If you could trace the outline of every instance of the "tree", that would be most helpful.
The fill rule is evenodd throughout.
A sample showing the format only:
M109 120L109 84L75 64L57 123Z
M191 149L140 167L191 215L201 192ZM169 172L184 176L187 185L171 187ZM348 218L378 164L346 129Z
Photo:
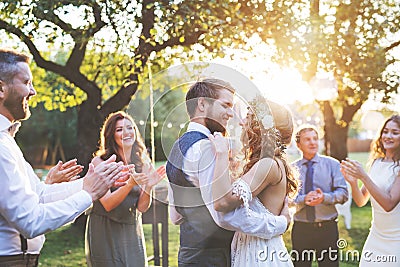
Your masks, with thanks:
M277 60L296 67L302 73L305 80L309 81L317 72L322 71L332 72L338 83L338 98L330 101L320 101L319 105L324 117L325 139L327 146L327 154L341 160L348 156L346 144L349 126L355 114L371 94L381 94L383 102L388 102L393 94L397 92L399 84L399 76L394 69L398 60L392 53L400 43L398 35L400 28L400 2L391 0L380 1L360 0L338 1L327 1L313 0L311 1L284 1L288 6L286 20L283 24L277 25L275 29L271 29L278 52ZM283 5L283 1L275 1L275 6ZM271 36L264 36L267 41Z
M53 91L40 101L60 101L59 109L63 104L78 105L78 139L80 151L78 158L85 164L96 147L99 130L105 117L111 112L124 109L146 76L146 64L150 60L155 71L168 67L174 58L190 58L200 54L223 55L225 47L241 47L256 33L266 42L276 47L276 60L281 64L297 67L303 74L305 80L310 80L319 70L332 71L339 85L339 96L335 101L319 103L324 117L329 154L341 160L347 155L346 143L348 126L356 112L372 92L382 92L386 102L397 89L399 78L391 69L396 59L391 53L399 44L395 34L399 29L399 2L394 0L373 1L363 0L332 1L302 0L255 1L249 0L215 1L119 0L85 0L45 1L33 0L23 1L8 0L0 2L0 28L24 43L38 66L54 73L65 80L66 88ZM46 48L40 47L45 42Z
M51 92L52 98L38 100L43 101L58 101L68 105L69 101L75 101L78 106L78 143L80 150L78 158L84 164L88 162L92 152L96 149L99 132L102 122L109 113L123 109L129 102L143 80L144 68L149 60L153 60L153 66L160 68L168 67L171 57L193 56L193 51L202 52L208 51L214 54L223 53L223 47L235 44L239 46L255 32L261 32L270 24L278 23L282 14L270 11L268 3L247 0L229 1L174 1L162 0L158 1L144 0L140 1L118 0L66 0L62 1L18 0L8 0L0 2L0 28L24 43L38 66L63 78L68 88ZM54 54L65 57L55 59Z
M16 137L17 141L21 147L27 160L36 168L44 168L48 166L54 166L57 162L57 158L61 158L64 161L75 157L77 145L76 130L76 108L69 108L65 111L62 112L58 110L49 111L44 108L42 103L41 103L35 107L29 120L23 123Z

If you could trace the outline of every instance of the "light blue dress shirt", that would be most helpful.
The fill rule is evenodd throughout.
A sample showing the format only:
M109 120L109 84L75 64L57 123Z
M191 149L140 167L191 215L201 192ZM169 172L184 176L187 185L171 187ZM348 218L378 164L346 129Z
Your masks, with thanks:
M310 160L313 161L314 174L313 177L313 190L319 188L323 191L324 197L324 201L315 207L315 221L317 222L328 221L336 219L338 215L335 204L344 204L348 199L348 190L346 182L340 170L340 165L339 161L331 157L317 154ZM294 221L308 222L306 218L305 202L304 201L306 193L305 192L305 180L307 169L307 159L302 158L292 163L293 165L298 168L300 173L301 187L299 193L294 201L296 207L296 211L294 215Z

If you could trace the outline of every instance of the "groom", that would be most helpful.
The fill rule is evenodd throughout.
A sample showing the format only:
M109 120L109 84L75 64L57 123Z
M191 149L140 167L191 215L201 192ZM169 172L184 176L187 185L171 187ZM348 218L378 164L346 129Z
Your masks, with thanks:
M271 214L265 214L261 216L249 216L243 207L239 207L231 213L225 214L216 211L213 206L211 189L215 162L215 156L208 135L217 132L225 133L228 120L233 117L233 101L235 90L230 84L222 80L209 78L195 83L188 91L186 97L186 106L190 121L187 132L175 142L168 159L167 168L167 173L172 191L170 202L171 206L171 219L176 224L180 224L180 245L178 259L178 266L230 266L231 259L230 252L230 245L234 231L238 231L268 239L284 233L290 220L286 210L284 216L275 216Z

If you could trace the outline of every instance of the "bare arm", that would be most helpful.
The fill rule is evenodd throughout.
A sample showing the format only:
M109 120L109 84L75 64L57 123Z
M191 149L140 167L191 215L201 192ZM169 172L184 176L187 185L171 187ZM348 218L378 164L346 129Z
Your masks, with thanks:
M354 176L359 178L363 183L365 188L369 193L382 207L386 212L393 210L398 204L400 200L400 174L398 173L393 183L388 192L378 187L366 173L363 169L361 164L354 160L347 160L350 166L350 174Z
M144 173L147 175L148 179L144 184L143 182L142 191L139 198L137 208L140 212L146 212L150 207L152 199L153 190L154 186L158 184L162 179L164 179L166 174L165 169L165 165L161 166L155 170L153 166L150 164L146 164L144 167Z
M343 175L346 180L351 186L353 199L357 206L360 207L364 206L368 201L369 197L369 193L363 185L360 189L358 185L358 180L356 176L352 175L351 171L352 165L347 161L345 160L341 162L341 171Z
M398 173L393 184L388 192L378 187L367 174L362 167L362 165L357 161L348 159L342 162L342 169L344 169L348 176L356 177L362 181L364 185L361 190L356 191L356 198L353 190L353 198L358 206L360 204L365 205L366 201L367 202L369 194L373 196L376 201L381 205L384 210L388 212L392 210L396 207L400 200L400 177ZM356 180L351 182L352 189L356 189L355 188L357 184Z
M212 190L212 194L214 202L214 209L220 212L228 212L243 204L239 197L232 193L232 187L231 178L229 174L229 167L228 144L226 139L217 135L208 137L214 146L216 154L216 161L214 171ZM255 164L246 174L241 177L250 187L253 196L257 195L269 184L276 178L279 177L279 171L276 162L270 159L262 159Z
M395 208L398 204L400 200L400 176L398 175L395 179L395 180L389 191L390 192L385 191L381 189L371 180L369 176L365 177L364 176L361 180L363 181L365 187L374 198L382 207L386 212L389 212Z

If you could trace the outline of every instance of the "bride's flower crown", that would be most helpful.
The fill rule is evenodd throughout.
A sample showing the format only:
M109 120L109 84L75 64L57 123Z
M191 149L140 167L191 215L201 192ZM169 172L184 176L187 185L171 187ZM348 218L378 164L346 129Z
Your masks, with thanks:
M257 95L248 103L251 110L255 116L258 122L263 129L261 132L262 136L265 136L275 141L275 145L282 153L286 149L286 145L282 143L281 134L279 130L275 128L274 118L272 112L266 99L262 95Z

